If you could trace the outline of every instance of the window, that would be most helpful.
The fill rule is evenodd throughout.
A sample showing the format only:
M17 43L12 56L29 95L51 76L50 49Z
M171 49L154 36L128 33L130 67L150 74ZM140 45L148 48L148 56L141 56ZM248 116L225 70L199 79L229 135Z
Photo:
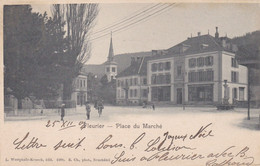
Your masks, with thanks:
M214 74L213 70L207 70L209 71L205 71L207 72L206 77L206 81L213 81L214 79Z
M213 81L214 79L214 74L213 70L208 70L206 71L197 71L199 72L192 71L188 73L188 81L191 82L200 82L209 81Z
M117 81L117 86L120 87L120 80Z
M189 58L189 67L192 68L196 67L196 59L195 58L191 58L190 60Z
M171 77L170 73L169 73L165 75L166 82L167 84L171 83Z
M156 84L159 84L164 83L163 80L163 76L164 78L163 74L159 74L156 78Z
M164 63L159 63L159 65L158 70L161 71L164 69Z
M147 89L143 89L142 93L143 91L142 96L143 97L147 97Z
M80 87L82 87L82 80L80 80Z
M83 80L83 84L85 88L86 87L85 82L85 80Z
M204 58L202 57L198 58L197 59L197 66L200 67L204 66Z
M240 73L233 71L231 71L231 82L237 83L238 81L238 74Z
M188 86L188 97L189 101L213 101L213 85L200 85L194 86L195 85L191 86Z
M171 90L170 86L161 86L159 87L152 87L151 89L151 93L152 101L170 101L171 94Z
M147 83L147 79L145 78L143 78L143 84L146 85Z
M133 97L133 91L134 90L130 89L130 97Z
M153 63L152 66L152 70L153 72L157 71L157 63Z
M124 80L121 80L123 81L119 81L121 82L121 86L124 87Z
M238 64L236 59L235 58L231 58L231 66L237 68L238 68Z
M115 67L112 67L112 72L116 72L116 71Z
M239 87L239 99L240 101L244 101L244 92L245 88L243 87Z
M117 94L117 98L120 98L120 89L119 89Z
M106 69L107 72L110 72L110 68L108 66Z
M137 97L137 89L134 89L134 97Z
M182 66L177 66L177 77L180 77L182 74Z
M193 72L189 72L188 75L189 82L197 82L196 77L197 79L196 74L197 76L197 72L191 71Z
M232 90L233 94L233 99L237 99L237 88L233 88Z
M138 82L137 78L134 78L134 85L137 85L138 83Z
M170 70L171 66L171 63L169 62L165 62L165 70Z
M124 94L125 94L123 90L121 92L121 98L124 98Z
M151 77L151 84L156 84L156 74L153 74Z
M205 57L205 65L208 66L212 66L213 64L213 57L211 56L207 56L209 57Z
M133 84L132 78L128 80L130 80L130 86L134 85Z
M76 100L77 105L80 105L80 96L78 92L77 97L77 102Z
M199 82L205 81L203 79L203 77L204 72L203 71L199 71L198 74L198 78Z

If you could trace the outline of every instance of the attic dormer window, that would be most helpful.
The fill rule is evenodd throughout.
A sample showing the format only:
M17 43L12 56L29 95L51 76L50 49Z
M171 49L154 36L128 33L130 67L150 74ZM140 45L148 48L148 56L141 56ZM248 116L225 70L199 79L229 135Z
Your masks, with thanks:
M208 47L210 45L206 44L201 44L201 49L204 49Z
M181 44L180 47L180 53L184 53L190 46L191 45Z

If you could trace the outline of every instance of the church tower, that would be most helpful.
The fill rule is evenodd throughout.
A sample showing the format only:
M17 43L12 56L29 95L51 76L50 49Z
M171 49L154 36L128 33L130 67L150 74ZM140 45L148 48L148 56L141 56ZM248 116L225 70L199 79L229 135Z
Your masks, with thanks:
M112 36L112 31L111 33L111 38L110 42L109 53L107 59L107 61L105 63L105 73L107 76L108 82L110 82L114 79L117 79L115 78L117 74L117 64L114 60L114 53L113 49Z

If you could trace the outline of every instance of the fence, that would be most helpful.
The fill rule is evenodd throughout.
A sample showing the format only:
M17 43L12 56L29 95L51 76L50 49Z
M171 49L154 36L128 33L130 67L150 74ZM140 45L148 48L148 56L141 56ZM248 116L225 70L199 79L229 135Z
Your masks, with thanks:
M61 104L65 103L63 104L65 104L65 108L75 108L76 106L76 101L68 100L63 101L49 100L44 100L44 104L46 109L49 109L60 108Z
M51 115L60 115L60 110L59 108L56 108L52 109L19 109L15 110L11 109L7 111L5 111L5 116L34 116ZM65 110L65 114L74 114L76 112L76 108L66 108Z

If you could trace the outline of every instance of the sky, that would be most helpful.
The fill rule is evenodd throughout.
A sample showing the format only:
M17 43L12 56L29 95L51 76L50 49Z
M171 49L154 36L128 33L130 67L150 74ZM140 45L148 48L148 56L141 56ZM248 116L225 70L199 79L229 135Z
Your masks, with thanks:
M156 5L155 3L151 4L145 3L128 3L116 4L104 3L99 5L99 14L96 19L96 23L93 29L92 39L92 54L87 64L100 64L106 61L108 55L110 40L110 32L112 31L114 54L130 53L155 50L158 49L167 49L183 41L192 36L197 36L198 32L201 32L201 36L208 33L214 37L216 25L218 27L220 36L227 36L231 38L236 36L240 36L256 30L260 30L260 4L216 4L188 3L166 4L158 4L156 11L156 6L150 10L147 9ZM142 18L140 13L138 18L141 19L150 14L164 8L165 6L165 9L129 27L126 20L123 25L117 23L119 23L135 14L142 12L143 16ZM33 11L43 12L46 11L50 15L50 5L32 5ZM128 26L119 31L115 31L115 28L121 28L125 26ZM98 39L96 38L105 34L108 34ZM105 31L98 32L103 29ZM131 20L137 20L137 18ZM166 7L172 5L167 8Z

